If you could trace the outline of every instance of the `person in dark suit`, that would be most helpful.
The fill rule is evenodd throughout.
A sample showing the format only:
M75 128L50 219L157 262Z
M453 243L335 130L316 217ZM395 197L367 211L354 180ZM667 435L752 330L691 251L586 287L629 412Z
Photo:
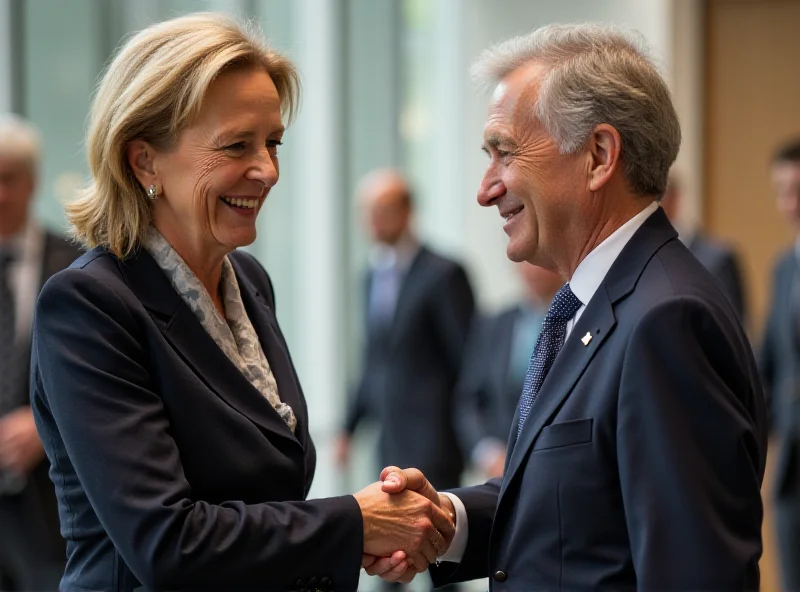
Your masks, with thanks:
M438 496L455 517L456 533L439 565L430 569L437 584L490 576L491 590L758 590L763 510L760 489L765 467L767 424L766 407L749 341L732 306L713 277L686 248L658 204L680 144L680 126L666 86L636 39L616 30L590 25L552 25L489 49L475 66L482 79L496 83L483 136L490 160L477 196L481 206L496 206L505 223L509 258L550 268L568 281L553 298L530 364L510 437L504 478ZM384 491L415 489L435 498L420 471L388 467L384 472ZM380 574L383 561L376 561L368 571ZM405 579L391 570L388 577Z
M284 133L282 113L292 114L298 98L298 75L292 64L238 24L218 15L192 15L153 25L131 38L110 64L94 98L86 143L93 184L67 210L74 232L91 250L45 284L36 307L31 370L33 410L58 495L61 530L67 542L67 562L60 590L354 590L364 555L386 556L401 548L396 564L423 570L437 555L437 545L452 534L452 525L442 510L419 494L394 500L374 484L351 496L305 501L317 464L305 400L277 320L270 277L254 258L236 249L255 240L257 214L278 176L277 151Z
M44 453L34 422L29 401L29 384L27 370L29 366L34 302L44 282L52 275L68 266L80 253L77 247L37 224L31 212L39 166L40 143L37 131L21 118L10 114L0 116L0 590L56 589L63 568L65 549L59 530L56 498L53 486L48 477Z
M679 237L695 256L719 282L724 293L728 298L742 321L746 323L746 295L742 279L741 268L738 257L735 250L727 244L706 235L700 230L696 228L682 228L678 226L680 233ZM682 186L679 178L673 173L669 178L666 191L661 201L661 205L671 222L677 226L682 202Z
M778 444L779 450L772 489L776 530L784 590L800 590L800 238L778 259L774 272L771 303L758 361L765 390L770 402L771 432ZM779 148L772 162L772 176L777 198L777 208L800 237L800 137Z
M521 391L527 367L552 297L563 283L558 275L543 268L520 262L517 267L525 293L521 302L496 314L476 319L471 330L466 353L456 391L456 426L464 454L478 471L487 478L501 476L505 462L506 444Z
M474 297L464 269L459 264L436 253L418 242L411 230L412 198L408 182L396 171L378 170L364 179L359 190L371 236L375 244L371 266L366 278L366 336L361 379L347 411L344 432L339 444L339 460L346 461L349 455L350 438L362 420L368 417L375 419L380 427L378 459L381 465L394 464L423 467L432 483L441 488L458 486L464 464L453 421L454 391L474 310Z

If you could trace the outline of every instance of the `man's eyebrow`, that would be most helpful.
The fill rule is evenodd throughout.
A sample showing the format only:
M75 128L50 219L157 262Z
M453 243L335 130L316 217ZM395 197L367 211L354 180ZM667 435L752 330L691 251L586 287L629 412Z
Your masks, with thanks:
M490 134L486 136L482 145L482 150L488 153L489 147L496 148L502 144L513 148L516 147L516 142L508 136L500 134Z

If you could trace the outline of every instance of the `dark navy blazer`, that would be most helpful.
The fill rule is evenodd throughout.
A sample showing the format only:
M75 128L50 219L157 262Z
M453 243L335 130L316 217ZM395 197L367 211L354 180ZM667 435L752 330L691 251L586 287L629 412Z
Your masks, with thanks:
M721 590L758 590L762 515L761 486L765 463L767 432L766 407L748 340L719 284L679 240L661 209L650 216L627 244L577 322L543 384L518 442L516 416L504 479L455 491L467 508L469 535L464 561L432 569L437 583L491 576L491 590Z
M315 449L309 437L307 406L274 313L272 288L267 274L251 256L238 251L231 255L244 304L274 374L282 400L291 405L298 419L294 436L265 398L255 389L214 342L149 254L143 250L124 262L98 247L77 260L69 269L54 276L44 287L36 308L32 368L32 404L57 491L62 533L67 542L68 564L61 585L64 590L204 589L317 590L352 590L357 587L364 530L358 505L352 496L305 502L315 469Z

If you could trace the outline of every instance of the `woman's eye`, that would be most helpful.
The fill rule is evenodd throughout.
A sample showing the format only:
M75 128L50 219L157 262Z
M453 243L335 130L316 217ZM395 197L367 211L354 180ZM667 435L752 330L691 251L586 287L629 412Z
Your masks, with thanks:
M238 142L233 144L232 144L225 147L224 149L230 151L239 151L244 150L246 146L244 142Z
M282 142L278 140L268 140L266 144L267 148L273 150L277 151L278 147L282 145Z

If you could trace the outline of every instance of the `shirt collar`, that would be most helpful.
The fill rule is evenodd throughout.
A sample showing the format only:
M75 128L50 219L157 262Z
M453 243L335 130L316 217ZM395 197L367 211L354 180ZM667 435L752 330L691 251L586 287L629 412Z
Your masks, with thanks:
M35 250L35 246L38 242L42 232L41 228L34 220L30 218L20 231L10 238L5 240L0 241L0 250L11 253L15 260L27 260Z
M373 269L388 269L394 267L401 271L408 269L419 251L420 245L412 233L405 233L398 241L395 245L378 244L373 248L370 259Z
M654 201L620 227L595 248L581 261L569 282L571 290L584 306L589 302L597 290L615 261L625 246L650 215L654 213L660 206Z

